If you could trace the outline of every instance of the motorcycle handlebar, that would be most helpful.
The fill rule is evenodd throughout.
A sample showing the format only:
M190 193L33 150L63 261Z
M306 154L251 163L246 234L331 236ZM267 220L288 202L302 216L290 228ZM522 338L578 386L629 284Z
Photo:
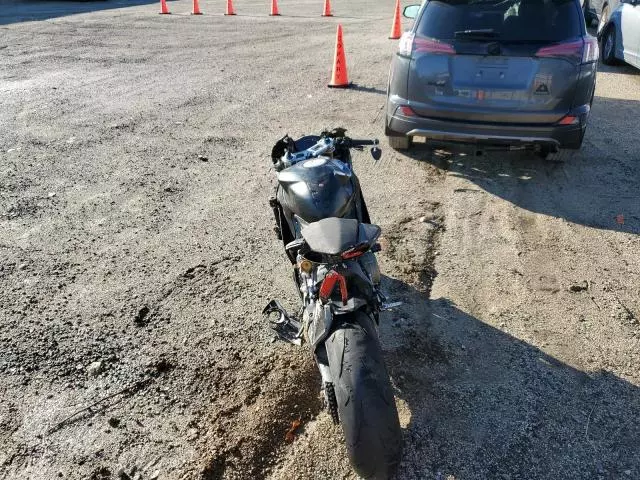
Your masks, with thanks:
M379 143L378 139L369 140L351 139L350 142L349 147L356 147L372 145L378 145Z
M381 151L378 147L379 143L378 139L351 139L347 137L336 138L326 137L320 137L317 143L306 149L301 151L291 151L289 147L291 142L295 146L294 141L288 142L289 138L285 137L277 143L272 150L272 158L278 171L304 160L315 158L328 152L333 152L337 146L344 148L362 150L364 146L374 146L371 150L372 155L376 160L380 158Z

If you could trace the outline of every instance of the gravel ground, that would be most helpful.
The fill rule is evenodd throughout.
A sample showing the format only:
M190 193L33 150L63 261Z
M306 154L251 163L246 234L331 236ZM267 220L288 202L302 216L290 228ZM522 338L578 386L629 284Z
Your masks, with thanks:
M382 112L388 67L396 43L387 39L394 2L333 1L335 18L320 18L321 0L280 1L281 18L268 17L268 1L236 1L237 17L222 17L224 2L200 1L203 17L190 16L190 1L170 1L171 16L159 16L157 3L141 2L0 2L0 406L0 477L11 479L285 479L352 478L339 430L333 426L317 395L319 377L306 350L274 342L259 312L269 299L278 298L293 308L297 299L266 202L276 181L267 155L279 136L314 133L326 127L345 126L355 137L383 136ZM387 293L404 305L383 316L382 335L404 431L405 452L399 479L640 479L640 147L640 72L627 67L602 67L584 149L563 163L545 163L529 155L419 150L405 156L386 148L378 164L362 154L355 161L372 217L385 229L381 261ZM355 88L345 91L326 89L338 23L343 23L348 66ZM302 423L292 444L285 441L285 432L296 418Z

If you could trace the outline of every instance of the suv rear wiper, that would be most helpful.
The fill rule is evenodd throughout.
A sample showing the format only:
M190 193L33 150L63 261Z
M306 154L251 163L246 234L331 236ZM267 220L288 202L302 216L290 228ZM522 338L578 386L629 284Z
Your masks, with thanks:
M493 29L472 29L468 30L463 30L454 32L454 38L477 39L483 40L488 39L493 39L499 36L499 32L498 32Z

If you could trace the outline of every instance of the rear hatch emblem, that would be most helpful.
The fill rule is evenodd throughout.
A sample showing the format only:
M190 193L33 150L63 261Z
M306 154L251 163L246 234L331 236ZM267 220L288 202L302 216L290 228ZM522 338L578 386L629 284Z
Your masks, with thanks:
M534 80L533 90L535 95L550 95L550 90L549 86L552 81L552 75L548 74L537 74Z

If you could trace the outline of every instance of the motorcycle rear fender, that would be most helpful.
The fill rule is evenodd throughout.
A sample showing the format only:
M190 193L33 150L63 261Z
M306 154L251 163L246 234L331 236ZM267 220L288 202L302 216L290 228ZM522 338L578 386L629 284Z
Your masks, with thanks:
M333 330L334 326L338 325L340 321L340 314L334 312L336 304L332 302L323 305L319 302L315 302L314 311L312 315L313 320L309 322L307 334L312 350L317 353L322 346L324 342ZM366 304L361 300L352 304L359 307L347 310L343 313L354 311Z
M315 351L315 357L316 363L319 369L322 379L323 383L333 383L333 379L329 367L328 356L324 342L322 342Z
M318 323L319 329L313 332L316 338L312 342L312 350L323 381L325 383L332 383L334 382L329 365L328 354L326 348L325 342L333 332L341 326L342 322L341 317L347 319L353 318L353 315L333 315L329 304L322 307L327 314L323 319L322 324ZM312 329L312 325L309 325L309 338L311 342ZM374 313L374 319L377 325L377 315Z
M332 312L330 303L323 305L319 302L316 302L315 306L315 310L312 314L313 321L310 322L308 328L308 337L312 347L312 350L315 351L318 345L326 339L330 333L334 317Z
M341 301L332 301L334 314L339 314L357 310L363 306L368 305L373 306L375 301L375 294L372 282L368 275L364 270L361 264L357 259L344 261L345 268L339 272L346 276L347 282L348 298L347 305L343 305Z
M342 272L347 278L348 289L351 288L346 306L339 300L330 300L327 304L323 304L319 301L314 304L313 311L307 311L312 320L309 324L308 329L308 337L313 351L328 337L331 332L334 323L339 322L340 315L358 310L364 307L369 311L375 310L374 306L376 301L374 289L370 279L358 261L354 260L345 261L346 268Z

